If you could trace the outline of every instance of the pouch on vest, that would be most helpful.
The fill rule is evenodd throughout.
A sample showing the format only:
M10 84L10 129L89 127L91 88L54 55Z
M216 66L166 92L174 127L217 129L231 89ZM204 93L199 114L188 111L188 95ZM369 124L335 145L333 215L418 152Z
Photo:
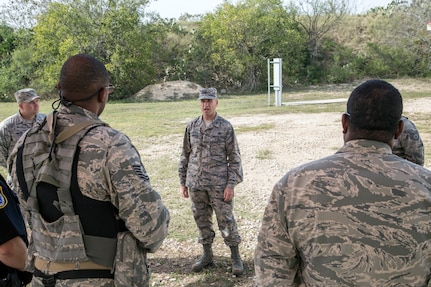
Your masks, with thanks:
M114 283L116 287L144 287L149 286L150 271L149 270L146 259L147 255L147 251L139 245L138 240L133 236L131 232L128 231L119 233L117 239L117 252L115 262L115 273Z

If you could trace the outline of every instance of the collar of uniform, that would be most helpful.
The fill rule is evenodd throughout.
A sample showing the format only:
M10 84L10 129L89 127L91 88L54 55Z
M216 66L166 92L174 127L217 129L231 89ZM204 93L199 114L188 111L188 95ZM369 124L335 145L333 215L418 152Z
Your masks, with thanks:
M73 105L67 106L62 105L59 109L60 114L61 113L70 114L75 114L79 115L95 120L100 120L98 116L94 113L90 111L79 106L75 105L71 104Z
M363 139L357 139L355 140L351 140L344 144L344 146L340 148L337 152L338 153L352 152L357 153L370 153L391 154L392 150L390 146L386 143L378 141Z
M218 121L219 123L218 119L219 119L218 113L217 113L213 121L212 120L212 125L217 126L218 126ZM204 123L203 116L204 115L202 115L198 117L197 123L200 125Z

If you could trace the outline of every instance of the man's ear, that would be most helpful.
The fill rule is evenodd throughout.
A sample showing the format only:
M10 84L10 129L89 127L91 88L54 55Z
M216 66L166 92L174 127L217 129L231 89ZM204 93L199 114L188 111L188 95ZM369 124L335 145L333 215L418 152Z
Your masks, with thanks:
M106 88L101 88L103 89L100 89L98 96L98 102L102 102L101 103L105 101L105 97L109 96L108 95L108 90L107 92Z
M349 116L345 113L343 113L342 116L341 123L342 121L343 134L346 134L348 130L349 122Z
M395 139L399 139L398 138L401 134L404 127L404 121L400 119L398 123L396 131L394 137Z

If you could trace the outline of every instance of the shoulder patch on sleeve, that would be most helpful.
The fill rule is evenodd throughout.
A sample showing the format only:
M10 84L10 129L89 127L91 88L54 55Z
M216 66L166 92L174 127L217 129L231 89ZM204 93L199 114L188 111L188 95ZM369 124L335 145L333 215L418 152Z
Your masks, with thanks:
M5 208L8 203L8 202L7 198L3 192L3 188L4 187L0 186L0 209Z
M133 165L133 169L135 173L136 173L138 177L144 179L142 180L148 181L150 180L149 177L146 172L145 168L141 165Z

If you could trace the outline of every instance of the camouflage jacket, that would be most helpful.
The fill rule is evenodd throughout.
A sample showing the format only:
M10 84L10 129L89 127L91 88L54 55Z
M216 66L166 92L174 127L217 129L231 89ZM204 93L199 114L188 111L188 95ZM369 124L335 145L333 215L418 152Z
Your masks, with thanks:
M275 185L264 213L255 254L255 266L257 285L261 287L270 286L298 286L301 281L307 286L428 286L431 273L431 171L393 155L390 146L380 142L365 140L348 141L336 154L298 167L290 171Z
M100 201L110 201L118 210L118 216L124 221L127 228L139 242L141 246L150 252L154 252L162 243L167 234L169 219L169 213L162 201L160 195L151 187L150 180L142 163L138 152L127 137L122 133L108 126L97 126L89 131L82 139L79 144L80 151L77 163L77 175L79 187L84 196ZM99 119L96 114L74 105L68 107L60 106L56 124L60 130L67 126L87 120ZM19 196L22 207L26 211L27 205L16 174L16 160L17 148L21 145L24 138L20 138L10 157L9 172L12 178L12 186ZM35 125L35 129L40 128Z
M422 140L418 131L414 123L407 118L403 116L404 127L402 132L398 139L394 140L393 153L405 159L423 166L424 164L424 146Z
M234 130L230 122L217 115L212 124L206 127L201 116L189 122L186 128L183 143L182 153L180 158L179 171L180 184L190 187L205 187L212 186L229 187L233 188L243 180L243 175L240 152Z
M40 114L36 115L33 121L28 121L23 118L19 112L18 113L9 117L0 123L0 166L7 167L6 165L8 157L12 151L16 143L23 133L33 126L37 122L42 122L46 115Z

